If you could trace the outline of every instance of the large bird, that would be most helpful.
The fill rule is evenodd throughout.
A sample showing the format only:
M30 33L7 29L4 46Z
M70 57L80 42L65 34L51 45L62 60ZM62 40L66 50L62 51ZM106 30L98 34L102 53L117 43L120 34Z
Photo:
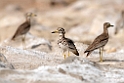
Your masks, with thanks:
M103 59L103 49L104 47L107 43L109 39L108 29L109 27L113 27L114 26L109 23L109 22L105 22L103 26L104 31L103 32L102 34L96 37L94 41L93 41L91 45L90 44L84 53L88 53L87 54L88 57L91 53L93 51L97 49L101 49L99 51L100 58L100 62L104 61L103 60L102 57Z

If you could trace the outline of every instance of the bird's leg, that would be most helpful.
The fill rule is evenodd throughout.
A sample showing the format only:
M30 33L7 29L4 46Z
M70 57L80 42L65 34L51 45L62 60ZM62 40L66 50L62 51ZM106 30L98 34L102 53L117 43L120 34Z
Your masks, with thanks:
M26 43L25 42L25 35L23 35L22 42Z
M63 53L64 59L66 59L66 55L67 54Z
M100 62L103 62L103 47L99 49L99 52Z
M66 59L66 55L64 51L63 52L64 59Z
M23 45L25 50L25 37L26 35L24 33L22 40L22 44L23 42L22 47Z
M115 33L113 34L117 34L118 32L118 27L115 28Z

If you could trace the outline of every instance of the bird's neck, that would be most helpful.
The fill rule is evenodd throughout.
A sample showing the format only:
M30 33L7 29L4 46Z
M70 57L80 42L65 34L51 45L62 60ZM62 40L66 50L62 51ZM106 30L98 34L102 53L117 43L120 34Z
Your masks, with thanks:
M59 39L65 38L65 34L61 33L59 33Z
M26 21L29 22L30 22L30 17L26 17Z
M108 34L108 30L107 27L104 27L104 32L102 33Z

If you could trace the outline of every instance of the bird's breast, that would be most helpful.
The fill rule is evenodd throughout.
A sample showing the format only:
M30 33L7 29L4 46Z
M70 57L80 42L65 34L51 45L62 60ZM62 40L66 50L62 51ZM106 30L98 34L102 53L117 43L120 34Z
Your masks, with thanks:
M62 43L58 43L59 47L65 50L67 49L67 46L66 45Z
M58 42L59 47L65 51L69 48L68 47L65 41L63 40L65 39L59 39Z

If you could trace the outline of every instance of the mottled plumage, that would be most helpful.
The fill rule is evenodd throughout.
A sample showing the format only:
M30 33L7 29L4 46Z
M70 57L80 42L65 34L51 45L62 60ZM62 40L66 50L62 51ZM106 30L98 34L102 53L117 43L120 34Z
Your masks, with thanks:
M88 57L91 53L91 52L95 50L95 49L102 48L107 44L109 38L108 29L106 28L113 27L113 25L109 25L111 24L107 22L105 23L104 23L103 27L104 25L104 30L102 34L95 38L95 39L91 45L89 45L89 46L84 53L88 53L87 54Z
M68 51L70 51L76 55L79 56L79 54L75 46L73 41L70 39L65 37L65 30L64 29L59 27L57 30L52 32L53 33L59 33L59 37L60 37L58 41L58 44L61 49L63 49L63 52Z
M66 38L62 38L58 40L58 44L60 48L62 48L64 52L68 50L75 54L75 55L79 56L79 54L75 46L73 41L70 39Z

